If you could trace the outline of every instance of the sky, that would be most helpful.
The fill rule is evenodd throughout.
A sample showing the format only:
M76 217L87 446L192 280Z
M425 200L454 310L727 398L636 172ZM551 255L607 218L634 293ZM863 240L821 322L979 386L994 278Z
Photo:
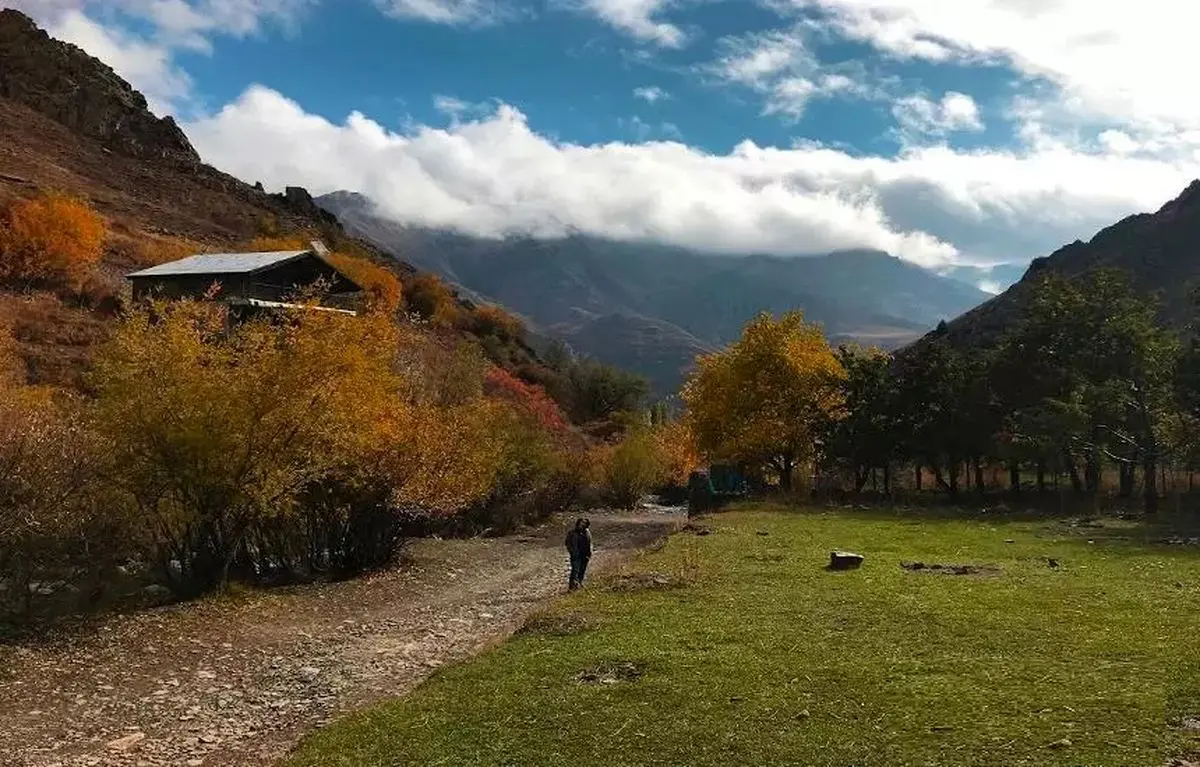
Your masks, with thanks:
M1135 213L1157 210L1200 173L1200 103L1188 67L1200 8L1173 0L1141 0L1136 7L1110 0L198 0L0 0L28 13L49 32L101 58L146 95L157 114L174 114L204 160L251 183L306 186L314 195L346 188L366 194L396 220L483 235L584 233L633 240L644 239L727 253L812 254L852 248L875 248L996 291L1018 278L1027 262Z

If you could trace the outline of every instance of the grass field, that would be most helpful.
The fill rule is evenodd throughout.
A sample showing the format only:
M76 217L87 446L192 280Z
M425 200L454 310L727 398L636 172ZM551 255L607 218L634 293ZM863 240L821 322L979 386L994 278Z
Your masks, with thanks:
M467 664L442 670L410 697L350 717L308 738L289 765L810 765L815 766L996 765L1163 767L1174 758L1199 752L1200 700L1200 546L1149 544L1149 533L1129 523L1107 522L1102 530L1046 521L961 520L869 511L799 511L759 507L708 517L712 535L679 534L623 571L559 602L509 642ZM995 566L998 571L980 575L948 575L904 570L904 561ZM833 548L849 548L868 557L860 571L828 572L822 568Z

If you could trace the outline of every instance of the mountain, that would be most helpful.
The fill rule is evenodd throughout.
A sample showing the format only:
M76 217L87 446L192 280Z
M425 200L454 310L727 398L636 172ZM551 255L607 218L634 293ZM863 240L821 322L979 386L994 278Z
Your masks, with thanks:
M1170 327L1181 328L1191 313L1191 292L1200 278L1200 180L1192 182L1181 194L1156 212L1132 215L1100 231L1088 242L1076 241L1032 262L1022 278L1007 290L947 324L947 340L957 344L987 344L993 341L1019 316L1032 287L1043 275L1052 273L1071 278L1105 266L1126 271L1136 289L1161 297L1161 320Z
M759 311L781 312L801 307L809 319L822 323L834 340L856 340L892 349L914 339L941 320L953 318L990 297L971 285L941 276L879 251L857 250L803 258L785 258L762 255L718 256L666 245L621 242L586 236L545 239L522 237L488 239L400 224L379 213L372 201L360 194L342 191L317 198L316 203L335 214L350 233L373 242L421 268L439 273L479 300L498 302L523 315L538 331L564 339L578 351L644 373L660 394L675 392L696 355L736 340L745 323Z

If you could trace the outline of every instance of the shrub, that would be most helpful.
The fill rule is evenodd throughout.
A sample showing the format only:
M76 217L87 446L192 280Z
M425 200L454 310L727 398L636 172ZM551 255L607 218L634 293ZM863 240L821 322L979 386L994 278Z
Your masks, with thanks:
M329 258L329 262L361 286L364 291L368 308L375 309L389 313L395 312L401 305L403 297L402 285L396 275L386 268L363 258L340 253L332 253Z
M599 485L608 502L619 509L634 509L641 498L661 484L664 474L664 460L653 432L643 429L629 434L619 444L602 446L594 450L592 461L598 473Z
M11 285L40 286L77 291L101 258L106 234L105 221L85 203L62 195L48 194L12 204L0 219L0 280Z
M569 428L564 415L554 400L550 398L540 386L522 381L504 369L496 367L490 367L485 378L485 390L489 395L510 403L521 413L534 421L542 428L553 433L561 433Z
M94 505L92 492L98 451L94 449L78 415L53 401L48 390L0 383L0 579L9 581L9 603L2 612L15 612L29 617L33 596L30 585L36 573L64 558L71 543L86 535ZM104 554L96 549L87 560L87 565L95 566Z
M486 305L475 308L471 316L471 330L478 336L494 336L505 342L512 342L524 340L525 328L521 320L497 306Z
M449 286L436 275L429 273L421 273L412 278L407 285L407 298L408 306L421 317L437 327L456 327L461 321L461 310Z

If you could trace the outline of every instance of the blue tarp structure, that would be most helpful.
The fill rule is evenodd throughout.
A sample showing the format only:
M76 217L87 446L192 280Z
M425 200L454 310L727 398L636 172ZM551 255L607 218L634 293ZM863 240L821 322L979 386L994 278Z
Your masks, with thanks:
M748 482L737 467L728 465L712 465L707 471L693 472L689 482L689 514L697 514L719 507L724 502L744 496L748 493Z

